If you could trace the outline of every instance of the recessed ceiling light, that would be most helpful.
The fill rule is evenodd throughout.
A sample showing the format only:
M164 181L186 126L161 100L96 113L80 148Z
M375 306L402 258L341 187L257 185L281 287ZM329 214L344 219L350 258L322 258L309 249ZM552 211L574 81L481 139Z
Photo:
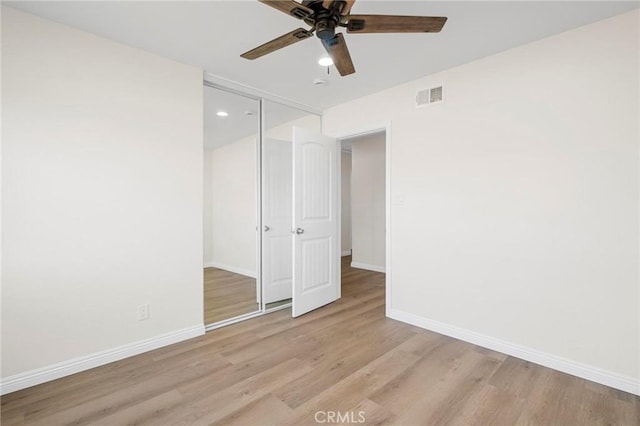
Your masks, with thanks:
M329 66L333 65L333 61L331 57L323 57L319 59L318 63L322 66Z
M220 117L227 117L229 114L225 111L218 111L216 115Z

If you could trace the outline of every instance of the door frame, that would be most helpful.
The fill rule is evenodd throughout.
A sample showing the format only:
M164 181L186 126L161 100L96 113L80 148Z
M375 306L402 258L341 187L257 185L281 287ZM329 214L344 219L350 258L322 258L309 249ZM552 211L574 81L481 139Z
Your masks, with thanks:
M217 83L207 78L203 78L203 91L207 87L240 96L257 101L259 110L257 134L255 144L255 164L256 178L255 182L256 224L256 250L255 254L256 258L256 301L258 306L257 310L216 322L208 324L203 321L205 332L228 325L258 316L264 314L264 306L262 302L262 265L260 261L262 252L261 253L262 239L261 204L262 197L261 190L262 169L261 168L262 149L263 109L263 98L255 94Z
M262 147L266 121L265 100L293 108L318 116L320 123L320 129L322 129L322 111L313 107L242 84L205 72L203 76L203 91L206 86L254 99L259 101L259 129L257 137L256 162L257 184L256 199L257 210L256 231L257 236L256 241L256 300L258 304L258 310L214 323L205 325L203 315L203 325L206 332L239 322L291 307L290 303L267 309L262 296L262 236L263 232L262 207Z
M386 230L385 235L385 316L389 317L392 307L392 261L391 220L391 135L391 121L384 121L386 122L370 124L343 131L338 135L334 136L341 146L343 140L372 134L376 133L385 132L385 226ZM342 203L341 196L338 200L339 238L341 238L342 225L341 221ZM341 180L341 172L339 177Z

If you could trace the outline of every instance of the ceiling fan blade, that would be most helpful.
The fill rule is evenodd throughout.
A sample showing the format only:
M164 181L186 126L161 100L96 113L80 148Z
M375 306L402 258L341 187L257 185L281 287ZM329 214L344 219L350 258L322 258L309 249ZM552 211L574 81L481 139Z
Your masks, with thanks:
M293 17L299 19L304 19L312 15L315 12L311 9L303 5L292 0L258 0L262 3L272 7Z
M341 12L341 16L344 16L349 14L355 0L324 0L323 3L323 7L327 9L331 9L332 4L336 2L336 1L340 1L345 4L342 9Z
M447 19L446 17L401 16L383 15L352 15L348 17L347 28L347 33L405 33L428 32L439 32L444 25Z
M297 29L292 31L275 39L261 45L251 50L244 53L240 56L246 59L255 59L305 39L311 37L313 33L302 28Z
M348 49L342 33L337 33L332 39L326 40L322 40L323 45L333 60L334 64L342 77L356 72Z

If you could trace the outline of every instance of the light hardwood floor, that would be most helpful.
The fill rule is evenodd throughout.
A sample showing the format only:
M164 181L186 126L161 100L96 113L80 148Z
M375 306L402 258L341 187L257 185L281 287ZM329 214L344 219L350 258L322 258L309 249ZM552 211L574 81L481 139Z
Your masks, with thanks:
M256 295L256 279L217 268L204 268L204 323L209 324L220 321L259 310Z
M45 425L84 424L124 425L129 424L169 425L180 424L257 425L305 425L327 420L324 411L338 412L356 424L362 411L367 424L428 425L638 425L640 421L640 398L501 354L404 324L384 317L384 275L348 267L349 258L345 258L343 273L343 298L337 302L296 319L286 310L209 332L204 336L5 396L2 400L2 425L39 424Z

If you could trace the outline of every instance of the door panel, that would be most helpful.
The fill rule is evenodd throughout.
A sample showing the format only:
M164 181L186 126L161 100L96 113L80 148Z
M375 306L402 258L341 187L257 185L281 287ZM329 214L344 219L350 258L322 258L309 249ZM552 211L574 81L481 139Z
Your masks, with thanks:
M294 127L293 150L293 304L292 314L295 317L332 302L338 298L340 293L340 253L338 247L338 238L337 199L338 195L337 162L337 149L336 140L306 129Z
M304 239L300 242L302 253L302 270L304 275L302 281L302 293L304 294L310 291L331 285L330 277L331 273L330 261L331 253L331 247L332 243L331 238L319 238L315 239Z
M263 233L263 296L265 304L292 298L292 278L293 272L292 261L293 257L292 248L292 146L291 142L274 139L266 139L263 148L263 222L264 226Z

